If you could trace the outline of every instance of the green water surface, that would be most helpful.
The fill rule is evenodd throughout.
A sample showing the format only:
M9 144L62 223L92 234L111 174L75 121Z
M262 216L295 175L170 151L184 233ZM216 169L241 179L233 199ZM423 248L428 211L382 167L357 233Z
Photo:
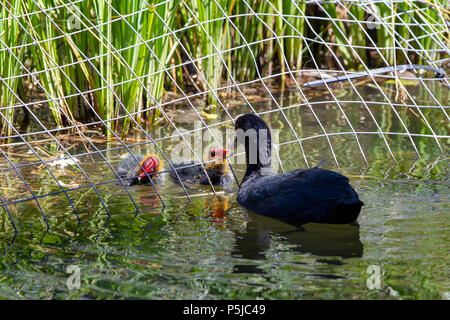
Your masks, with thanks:
M422 114L412 107L354 103L340 104L356 132L377 132L376 122L383 132L409 132L420 136L392 135L357 134L367 163L353 134L345 134L326 137L308 106L303 104L295 91L276 96L279 106L269 100L254 103L255 108L274 130L279 129L278 151L282 166L278 166L278 172L291 170L315 164L326 158L325 168L339 171L347 176L365 204L358 219L359 225L333 225L307 224L298 229L284 223L246 211L236 201L237 183L229 191L217 187L215 196L207 185L188 188L190 203L181 187L172 183L167 176L157 188L164 202L164 207L152 186L136 186L127 188L140 209L139 215L122 187L116 182L98 185L98 191L111 214L110 219L93 188L74 189L68 193L78 212L80 222L63 193L41 198L39 202L51 227L49 231L34 199L9 205L10 212L19 232L16 237L7 213L3 208L0 214L0 299L324 299L448 299L450 295L449 268L449 191L448 138L447 109L439 107L426 93L412 88L417 100L434 107L421 109ZM314 111L328 133L352 132L336 103L313 105ZM38 196L59 190L43 165L23 167L19 170ZM30 194L14 171L1 171L3 198L10 201L29 198ZM98 155L79 157L80 164L95 183L114 179L114 174ZM77 168L69 165L63 168L51 167L67 189L87 185ZM68 287L69 265L80 269L80 289ZM436 84L434 94L444 106L448 105L448 94ZM251 111L247 105L237 104L228 109L232 116ZM124 150L104 152L116 167ZM218 109L219 118L206 120L207 125L228 120L225 111ZM384 101L369 86L365 101ZM176 143L171 139L157 142L167 153ZM242 178L246 166L237 163L234 167L238 180ZM158 133L162 138L174 133L169 126L163 126ZM150 144L132 149L138 152L156 151ZM334 94L356 99L352 92L339 89ZM17 165L36 160L11 156ZM300 138L319 136L302 142L303 154L294 133ZM294 131L277 108L288 106L284 111ZM194 127L191 122L177 124L188 130ZM83 145L77 145L71 154L83 152ZM324 94L316 97L317 102L332 98ZM111 148L118 144L99 144L98 148ZM432 133L425 119L439 138L429 137ZM216 128L224 131L230 123ZM377 120L372 120L369 109ZM3 161L2 169L9 166Z

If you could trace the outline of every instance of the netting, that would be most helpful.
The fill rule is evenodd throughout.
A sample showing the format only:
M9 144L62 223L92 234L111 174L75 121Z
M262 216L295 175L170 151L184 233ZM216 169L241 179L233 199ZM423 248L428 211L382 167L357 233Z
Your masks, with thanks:
M402 151L412 152L416 158L423 157L423 142L434 146L436 156L445 151L448 138L448 77L437 78L433 72L412 69L409 73L394 72L397 65L421 65L436 70L447 70L449 64L448 3L435 1L267 1L155 1L123 2L110 0L48 1L33 0L23 1L6 0L1 2L0 30L1 100L1 180L0 205L16 233L13 213L21 203L32 203L42 216L46 226L51 228L46 215L54 208L41 202L48 197L63 197L79 222L80 191L94 192L99 201L101 211L111 217L111 207L102 188L106 185L118 185L134 207L130 212L139 213L140 205L127 182L117 174L117 164L121 154L130 154L140 166L134 154L144 149L157 155L164 163L162 172L173 170L172 144L164 143L172 139L181 143L195 162L205 165L202 148L194 147L192 137L199 133L209 143L222 148L227 147L220 130L232 126L239 113L254 113L264 117L274 117L283 124L280 140L275 143L275 152L280 171L284 171L284 160L279 151L286 146L294 146L298 167L315 165L319 160L308 143L323 146L336 168L348 166L349 155L339 150L347 147L337 140L344 137L356 147L361 175L374 158L366 144L378 143L387 162L402 159L397 150L395 137L402 137ZM163 208L167 202L151 178L151 185ZM179 186L186 201L190 200L193 192L181 182ZM314 130L302 130L298 114L307 119ZM375 67L394 67L389 72L378 74L370 72ZM343 81L334 86L324 80L339 75ZM317 90L305 84L322 79L323 83ZM331 109L336 110L336 120L323 118ZM405 116L406 111L414 114L415 123ZM365 78L352 79L352 75L365 73ZM216 187L210 183L211 192L215 195ZM389 117L379 116L381 108ZM360 125L370 121L370 126Z

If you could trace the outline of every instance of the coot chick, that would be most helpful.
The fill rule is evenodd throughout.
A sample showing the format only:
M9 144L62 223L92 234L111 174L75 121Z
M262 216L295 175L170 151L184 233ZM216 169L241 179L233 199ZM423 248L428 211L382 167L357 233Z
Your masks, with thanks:
M241 144L245 140L245 147L247 168L237 196L238 203L258 214L275 218L297 226L310 222L337 224L343 224L355 222L364 203L359 199L357 194L349 184L347 178L338 173L316 167L311 169L300 169L282 174L273 174L271 167L271 136L270 131L265 122L256 115L247 114L238 117L235 123L236 137Z
M215 160L204 164L205 171L201 165L192 161L190 162L184 162L173 165L178 175L172 170L170 173L170 177L175 183L180 184L180 180L185 184L192 184L209 185L208 176L213 185L226 186L230 184L233 179L226 162L226 155L227 151L225 149L215 148L211 148L207 156L208 161Z
M132 185L149 183L150 181L148 175L155 182L159 182L159 177L155 173L161 170L161 162L156 156L152 155L143 155L139 154L135 155L136 160L135 160L131 154L127 154L123 160L120 163L117 169L118 175L123 179L125 184L130 186ZM139 165L136 161L137 160L141 164Z

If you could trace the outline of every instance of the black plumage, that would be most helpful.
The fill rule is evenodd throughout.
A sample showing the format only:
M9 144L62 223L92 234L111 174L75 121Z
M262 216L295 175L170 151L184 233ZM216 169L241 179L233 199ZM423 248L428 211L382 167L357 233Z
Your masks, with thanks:
M172 180L176 183L180 184L180 180L185 184L194 184L209 185L207 174L210 180L213 185L225 186L231 184L231 176L228 172L224 172L223 167L219 165L206 164L204 165L205 169L202 168L200 164L193 162L182 162L184 163L175 164L173 165L176 170L178 174L179 178L177 176L174 170L170 170L170 176Z
M248 128L256 130L256 135L249 135L243 138L245 144L247 164L247 169L238 192L237 200L243 206L261 215L273 217L294 225L299 225L310 222L340 224L354 222L358 216L363 203L348 182L348 178L338 173L320 168L300 169L278 175L272 173L270 160L271 154L271 138L269 128L257 115L248 114L238 117L234 126L237 130L241 129L245 132ZM262 133L267 136L264 143L259 142ZM257 150L254 160L249 153L253 150ZM241 133L237 132L238 141Z
M188 161L172 165L176 171L172 170L170 172L170 176L173 181L178 184L182 183L185 184L192 184L209 185L208 176L212 185L226 186L230 185L232 181L232 176L229 170L225 159L226 155L226 150L221 150L218 148L210 148L207 158L209 160L216 160L204 164L204 168L198 163L192 161Z

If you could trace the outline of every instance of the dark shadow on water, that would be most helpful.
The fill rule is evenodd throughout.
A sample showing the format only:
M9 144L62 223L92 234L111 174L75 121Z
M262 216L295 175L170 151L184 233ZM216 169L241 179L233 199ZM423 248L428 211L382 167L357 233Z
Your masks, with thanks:
M359 226L347 224L339 225L308 223L297 229L289 225L274 219L262 216L249 212L250 221L248 222L245 233L236 235L236 243L233 254L238 257L254 260L265 260L266 251L270 248L274 236L287 244L292 246L289 250L302 253L309 253L315 256L324 257L316 261L334 265L341 265L342 263L339 258L361 257L363 254L363 245L360 240L359 231ZM251 265L235 265L235 272L240 273L259 273L263 272L257 266ZM339 259L333 259L334 256Z

